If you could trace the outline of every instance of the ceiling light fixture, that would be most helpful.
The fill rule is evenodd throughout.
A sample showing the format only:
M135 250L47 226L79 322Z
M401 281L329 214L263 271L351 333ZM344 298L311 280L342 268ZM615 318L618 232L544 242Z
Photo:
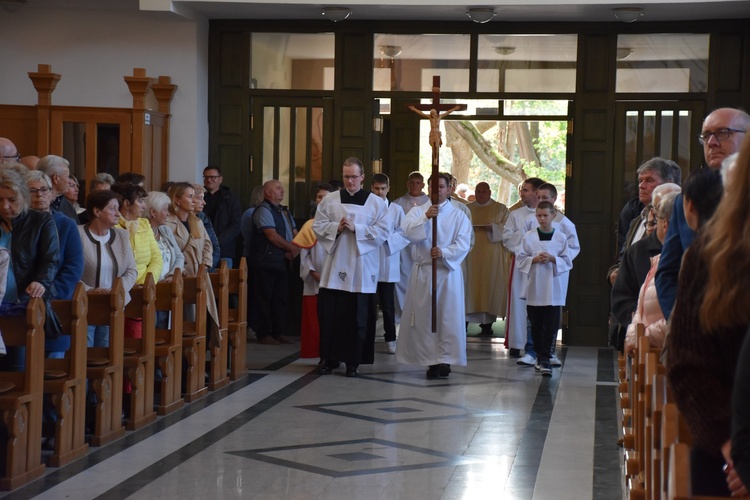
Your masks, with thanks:
M628 47L625 47L621 48L617 48L616 55L616 59L618 60L622 60L626 59L633 53L634 49Z
M612 9L612 13L615 18L624 23L630 23L634 22L644 15L644 11L640 8L630 7L624 7Z
M490 21L496 16L496 12L491 8L471 8L466 11L466 16L473 21L477 23L485 23Z
M512 54L516 51L516 47L506 46L497 46L493 48L495 53L505 56Z
M403 48L401 46L389 45L383 45L379 47L380 52L385 56L391 58L395 58L399 56L403 52Z
M350 8L344 7L324 7L322 10L322 15L334 22L338 22L342 21L346 19L351 15L352 11Z

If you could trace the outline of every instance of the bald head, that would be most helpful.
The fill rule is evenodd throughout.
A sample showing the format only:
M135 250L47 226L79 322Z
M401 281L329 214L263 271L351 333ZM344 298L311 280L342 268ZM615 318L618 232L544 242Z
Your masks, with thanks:
M275 205L279 204L283 201L285 193L284 187L282 185L278 180L268 180L263 185L263 191L264 199Z
M37 163L40 161L40 158L36 156L30 155L29 156L25 156L20 159L19 161L30 170L36 170Z
M711 169L719 169L723 160L728 156L738 151L750 125L750 115L742 110L733 108L720 108L715 110L707 116L703 123L701 134L703 145L705 162Z
M6 161L18 161L18 152L16 147L13 142L6 138L0 137L0 165Z
M481 182L476 185L475 190L475 199L478 204L483 205L490 201L491 194L491 190L489 184L485 182Z

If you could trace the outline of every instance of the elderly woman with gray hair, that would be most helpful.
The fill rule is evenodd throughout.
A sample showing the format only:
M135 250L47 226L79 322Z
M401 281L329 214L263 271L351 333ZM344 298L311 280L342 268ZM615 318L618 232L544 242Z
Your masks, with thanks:
M4 283L4 294L0 308L0 315L15 315L24 314L26 303L32 298L43 297L48 303L59 261L59 246L57 230L51 214L30 210L30 198L29 189L23 176L29 171L20 164L4 164L0 171L0 247L7 249L10 253L10 263ZM19 351L8 360L8 368L15 370L23 369L24 360ZM47 332L49 336L57 336L51 327Z
M162 255L163 265L161 275L157 277L157 281L170 280L174 274L175 269L184 270L184 256L170 228L165 225L166 220L169 215L169 208L171 201L167 194L159 191L151 191L145 199L145 211L144 215L148 220Z

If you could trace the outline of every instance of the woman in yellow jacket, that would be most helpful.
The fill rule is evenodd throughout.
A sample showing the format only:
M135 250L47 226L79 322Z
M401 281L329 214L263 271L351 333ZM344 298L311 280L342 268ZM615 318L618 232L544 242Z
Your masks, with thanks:
M150 224L147 218L142 217L145 207L145 199L148 194L143 187L125 183L117 183L110 188L122 198L120 211L119 226L128 231L137 269L136 285L143 285L147 273L151 272L155 282L160 279L163 263L161 252L153 234Z

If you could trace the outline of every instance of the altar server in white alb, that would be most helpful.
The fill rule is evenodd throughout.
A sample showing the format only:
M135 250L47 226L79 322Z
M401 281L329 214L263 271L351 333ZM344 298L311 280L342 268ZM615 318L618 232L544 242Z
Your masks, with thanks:
M555 216L552 222L552 227L561 231L566 236L571 261L575 259L580 252L580 243L577 234L575 224L560 211L556 210ZM539 202L547 201L555 205L557 198L557 190L553 184L545 183L540 186L536 191L536 195ZM557 336L552 339L550 361L551 367L561 366L561 362L555 353ZM525 224L526 233L527 232L540 226L535 213L527 217ZM570 272L561 273L561 285L566 292L568 288L569 278Z
M389 190L389 179L387 175L382 173L375 173L371 182L371 192L380 197L388 204L388 225L389 233L385 242L379 249L380 270L377 288L377 302L379 302L383 320L384 338L388 352L393 355L396 351L395 286L401 279L400 264L401 254L410 242L403 235L401 225L404 215L403 208L395 203L389 203L387 197ZM370 328L374 333L377 317L377 303L373 300L370 322Z
M317 207L313 228L319 244L325 249L327 256L321 274L318 302L318 310L320 325L320 355L325 361L319 368L319 374L330 374L342 362L346 363L346 376L357 377L359 364L372 364L374 357L374 332L368 337L368 319L371 297L376 291L379 273L379 248L385 241L389 233L387 221L388 213L387 204L379 197L361 189L364 178L363 166L359 159L351 157L344 161L343 170L344 189L328 194Z
M450 202L450 174L439 173L438 205L433 205L429 202L414 208L406 215L401 226L405 236L412 242L412 257L414 262L407 290L396 353L398 363L428 366L427 378L447 378L451 371L451 364L466 365L466 354L464 288L461 264L469 252L472 229L470 220ZM432 257L437 257L437 288L436 332L432 332L431 318ZM438 225L437 246L432 246L432 219L437 216Z
M539 203L536 208L536 217L540 227L528 231L524 236L520 250L516 253L516 266L525 284L525 298L527 306L527 312L531 325L531 331L537 358L536 368L544 376L551 376L550 349L552 338L556 335L560 325L561 306L565 305L567 282L561 277L573 267L566 235L551 225L557 211L552 203L545 201Z

